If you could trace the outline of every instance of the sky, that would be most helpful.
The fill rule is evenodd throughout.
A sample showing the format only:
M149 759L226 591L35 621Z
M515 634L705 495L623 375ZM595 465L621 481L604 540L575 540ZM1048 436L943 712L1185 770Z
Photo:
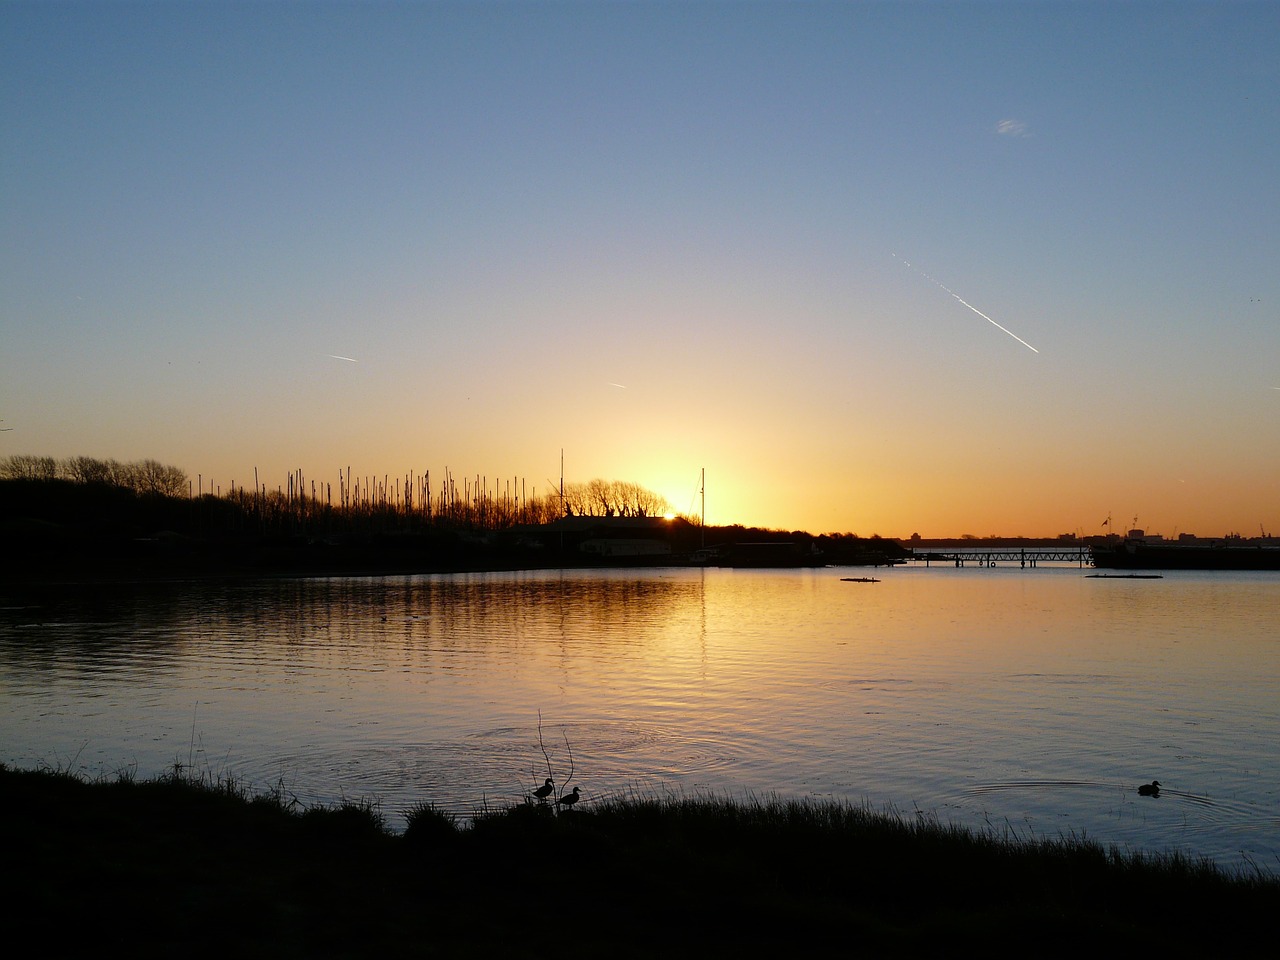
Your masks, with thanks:
M541 494L564 478L636 481L694 515L704 468L706 522L901 537L1096 534L1133 524L1163 535L1280 532L1280 3L704 3L87 3L0 4L0 420L0 452L174 463L203 485L285 485L291 471L336 486L338 475L518 478Z

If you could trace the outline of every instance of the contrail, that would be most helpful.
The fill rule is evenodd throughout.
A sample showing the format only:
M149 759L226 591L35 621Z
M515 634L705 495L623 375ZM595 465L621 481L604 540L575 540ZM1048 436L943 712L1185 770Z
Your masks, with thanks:
M336 359L347 361L355 363L360 361L353 358L343 356L333 355L326 355L331 358Z
M1039 353L1038 349L1034 347L1018 336L964 300L949 289L942 285L942 289L949 293L952 297L975 313L995 326L1037 354Z
M915 270L970 310L1035 353L1039 354L1039 350L970 304L943 284L896 255L891 254L905 265Z
M609 382L609 385L622 389L628 389L625 385L619 383L613 382Z

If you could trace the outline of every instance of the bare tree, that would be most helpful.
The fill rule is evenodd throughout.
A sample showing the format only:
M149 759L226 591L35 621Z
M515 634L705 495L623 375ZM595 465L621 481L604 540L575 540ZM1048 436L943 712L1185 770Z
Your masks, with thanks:
M674 511L673 507L666 498L650 490L637 486L635 495L638 512L640 516L663 516Z
M136 465L131 463L122 463L114 459L109 459L106 464L108 475L108 482L128 489L139 490Z
M617 512L614 497L613 484L600 478L594 478L586 484L586 492L590 506L589 513L602 516L612 516Z
M61 462L61 473L66 477L74 481L83 483L102 482L109 482L111 477L111 468L109 462L85 456L76 456Z
M151 493L169 496L180 496L186 492L188 484L186 473L180 468L163 464L149 458L136 464L137 490L142 493Z
M51 480L57 477L57 463L54 458L34 455L13 455L0 461L0 479Z
M566 483L563 489L563 497L565 513L569 515L594 515L593 504L587 485L580 483Z

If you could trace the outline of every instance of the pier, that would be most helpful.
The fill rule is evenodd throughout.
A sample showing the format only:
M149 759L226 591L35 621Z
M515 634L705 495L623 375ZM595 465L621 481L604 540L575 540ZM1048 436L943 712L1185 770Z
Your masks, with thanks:
M1039 562L1061 562L1074 563L1083 568L1093 564L1088 546L1071 546L1067 547L999 548L968 548L952 550L930 550L922 552L913 551L910 560L915 563L922 562L927 566L934 562L949 563L960 569L970 564L982 567L994 567L1002 563L1017 563L1022 568L1035 568Z

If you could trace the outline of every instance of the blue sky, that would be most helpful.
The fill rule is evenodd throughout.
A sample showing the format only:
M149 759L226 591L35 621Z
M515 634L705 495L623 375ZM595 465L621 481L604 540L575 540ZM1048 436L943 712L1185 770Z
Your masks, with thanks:
M1109 513L1164 532L1280 529L1280 351L1276 170L1280 169L1280 6L1264 3L171 4L6 3L0 17L0 413L0 452L159 458L221 483L306 477L434 471L520 477L544 488L564 451L569 479L630 479L663 492L683 511L705 465L709 520L893 535L1092 532Z

